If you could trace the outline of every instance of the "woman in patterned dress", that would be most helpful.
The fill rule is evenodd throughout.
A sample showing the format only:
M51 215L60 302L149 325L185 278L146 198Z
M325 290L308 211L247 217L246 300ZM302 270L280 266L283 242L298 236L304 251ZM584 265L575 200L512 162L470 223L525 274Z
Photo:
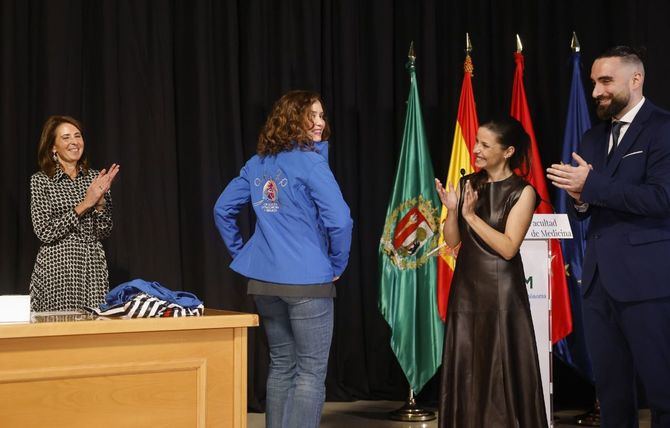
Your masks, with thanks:
M50 116L43 127L38 149L38 163L40 171L31 176L31 214L34 231L41 242L41 246L37 255L30 283L31 307L33 311L75 310L85 306L94 307L103 302L108 289L108 273L105 253L100 241L109 236L112 228L112 203L109 189L120 168L115 163L107 170L97 171L89 168L84 151L84 140L80 123L69 116Z
M462 177L457 190L451 185L446 189L436 180L437 189L442 202L449 211L444 227L445 242L452 248L460 246L449 297L444 346L440 400L440 428L547 428L547 423L534 333L522 262L519 249L540 199L535 190L518 172L530 171L528 160L529 137L519 122L511 118L504 118L486 123L479 128L473 152L478 172Z

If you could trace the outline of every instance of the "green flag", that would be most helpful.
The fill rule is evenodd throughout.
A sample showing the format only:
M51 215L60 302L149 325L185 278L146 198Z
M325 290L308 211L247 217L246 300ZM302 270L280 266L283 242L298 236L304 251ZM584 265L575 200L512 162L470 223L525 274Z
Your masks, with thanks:
M407 66L410 76L410 87L400 157L379 249L380 286L379 309L392 330L391 346L415 394L419 392L441 364L443 337L443 325L438 312L436 294L436 251L439 235L439 209L441 205L434 184L434 174L425 136L413 56Z

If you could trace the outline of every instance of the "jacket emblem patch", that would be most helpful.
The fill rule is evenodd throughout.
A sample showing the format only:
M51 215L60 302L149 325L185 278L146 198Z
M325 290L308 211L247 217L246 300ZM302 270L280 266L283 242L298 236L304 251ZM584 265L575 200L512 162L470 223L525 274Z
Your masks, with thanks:
M257 187L262 187L262 199L254 203L255 206L260 205L262 210L269 213L273 213L279 211L280 205L279 199L280 187L285 187L288 183L287 179L281 177L281 172L278 172L277 177L273 178L263 177L263 179L257 177L254 183ZM280 184L276 184L278 180Z

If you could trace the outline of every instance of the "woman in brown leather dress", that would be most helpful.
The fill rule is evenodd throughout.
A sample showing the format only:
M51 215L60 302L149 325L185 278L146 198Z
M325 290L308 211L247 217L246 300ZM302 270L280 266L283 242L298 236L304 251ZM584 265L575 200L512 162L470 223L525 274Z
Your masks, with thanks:
M460 245L449 298L444 346L440 399L440 427L467 428L517 428L541 428L547 425L534 333L519 248L531 221L533 213L540 200L535 190L518 172L529 171L528 156L529 138L518 121L510 118L487 122L479 128L474 149L475 165L479 171L462 178L457 189L444 187L436 180L438 193L449 214L444 225L445 242L453 249Z

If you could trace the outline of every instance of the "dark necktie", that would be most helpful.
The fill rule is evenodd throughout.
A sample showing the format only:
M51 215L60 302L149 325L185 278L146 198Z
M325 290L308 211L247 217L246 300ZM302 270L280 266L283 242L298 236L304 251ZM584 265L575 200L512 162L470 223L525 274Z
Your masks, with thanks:
M612 145L611 149L608 154L607 159L609 161L618 144L621 128L626 122L617 121L616 120L612 122L611 132L612 138Z

